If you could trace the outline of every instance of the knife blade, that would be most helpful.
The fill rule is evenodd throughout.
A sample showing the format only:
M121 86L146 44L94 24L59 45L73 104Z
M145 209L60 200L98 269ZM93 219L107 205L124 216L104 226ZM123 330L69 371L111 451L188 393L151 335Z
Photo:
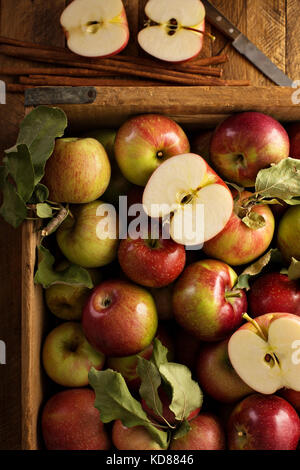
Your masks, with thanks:
M290 87L293 85L293 81L285 74L260 50L244 35L216 8L207 0L201 0L206 10L206 16L210 23L228 37L233 40L232 45L238 52L244 56L263 73L277 85Z

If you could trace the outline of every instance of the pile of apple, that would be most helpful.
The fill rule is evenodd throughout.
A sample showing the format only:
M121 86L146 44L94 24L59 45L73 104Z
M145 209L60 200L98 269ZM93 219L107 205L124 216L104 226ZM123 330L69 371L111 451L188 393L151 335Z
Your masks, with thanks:
M222 449L292 450L297 448L300 436L300 309L300 283L277 269L262 273L251 282L249 292L238 283L239 274L271 247L279 247L286 267L292 260L295 272L300 255L300 195L296 188L300 173L296 163L300 155L300 126L292 126L289 135L279 122L261 113L249 112L229 117L213 131L200 131L189 140L182 128L168 117L152 114L133 117L123 124L120 129L94 131L79 138L57 138L54 151L47 163L43 183L49 188L51 201L70 204L70 214L56 232L57 271L63 270L71 262L88 270L95 286L92 291L85 287L58 283L45 290L46 307L57 317L55 327L46 337L43 347L43 364L47 375L59 386L42 411L42 429L47 449L89 449L158 450L162 448L144 426L125 426L119 418L109 427L101 421L101 412L94 407L95 393L89 385L89 372L116 370L134 397L139 400L140 377L137 370L140 357L150 361L157 339L167 348L169 360L189 368L204 394L203 408L196 407L188 417L188 432L169 442L169 449L185 450ZM170 407L173 398L166 380L158 389L164 411L159 415L142 400L140 404L156 427L168 422L175 428L178 423ZM278 182L270 189L278 191L288 184L280 179L291 162L294 166L294 174L288 182L292 196L286 195L281 202L260 184L259 192L256 179L266 171L278 171ZM157 237L147 231L132 239L126 232L136 214L133 205L143 203L139 221L157 220ZM106 205L111 203L122 212L120 198L126 194L129 214L122 214L119 227L113 211L106 212L107 237L101 236ZM202 206L202 217L197 218L195 208ZM170 237L163 236L167 224ZM119 390L105 390L109 394Z

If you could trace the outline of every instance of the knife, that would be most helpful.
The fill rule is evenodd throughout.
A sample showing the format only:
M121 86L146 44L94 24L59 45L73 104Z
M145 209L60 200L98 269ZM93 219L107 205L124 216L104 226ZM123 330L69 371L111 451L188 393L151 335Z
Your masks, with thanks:
M206 16L210 23L231 39L233 40L232 45L238 52L244 56L258 68L261 72L278 85L292 87L293 81L286 75L262 52L244 35L217 9L207 0L201 0L206 10Z

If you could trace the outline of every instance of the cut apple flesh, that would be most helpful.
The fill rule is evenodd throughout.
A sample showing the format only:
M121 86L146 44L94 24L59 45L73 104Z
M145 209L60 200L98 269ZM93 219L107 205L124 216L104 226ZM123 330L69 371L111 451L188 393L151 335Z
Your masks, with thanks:
M192 28L203 32L205 28L205 10L203 5L200 0L151 0L146 5L145 12L149 19L149 25L138 34L138 41L140 45L145 51L153 56L165 61L176 62L187 60L195 56L200 52L203 42L203 37L201 33L189 30L184 28ZM151 22L157 24L151 26Z
M300 355L296 352L300 350L300 322L289 317L276 319L272 322L269 328L267 341L262 338L252 330L243 328L234 333L229 342L228 349L230 360L234 368L243 381L254 390L260 393L267 394L272 394L284 387L300 392Z
M121 0L74 0L64 11L61 17L61 24L67 34L68 44L69 49L77 54L88 57L103 57L112 55L121 51L128 43L129 33L126 15L123 4Z
M195 154L186 154L173 157L162 163L152 175L147 184L143 196L144 211L152 218L165 217L172 213L170 220L170 236L177 242L189 246L201 244L217 235L225 226L231 216L233 208L233 202L231 192L201 157Z

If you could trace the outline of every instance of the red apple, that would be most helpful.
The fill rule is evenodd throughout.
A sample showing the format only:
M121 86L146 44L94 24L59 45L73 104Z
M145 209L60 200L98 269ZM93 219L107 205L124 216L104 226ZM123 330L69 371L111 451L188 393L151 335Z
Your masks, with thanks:
M225 450L225 435L218 419L209 413L202 413L190 422L191 430L183 437L176 440L174 439L171 441L170 450Z
M287 125L287 130L290 140L290 157L293 158L299 159L300 157L300 122L295 122L297 123L293 123L288 126Z
M249 305L252 316L255 317L276 311L279 312L288 312L300 316L300 285L299 281L290 280L287 275L276 272L264 274L254 281L249 292L248 297Z
M284 389L279 392L280 396L286 400L296 409L299 414L300 412L300 391L297 391L299 392L289 389Z
M82 323L84 332L89 342L93 345L96 350L100 351L109 356L126 356L138 353L149 346L155 335L157 328L158 319L155 304L153 299L149 292L142 288L127 282L115 280L111 280L103 283L94 289L84 309L83 314Z
M94 406L95 394L92 390L85 388L80 389L72 389L60 392L50 398L43 409L42 418L42 431L45 445L48 450L107 450L111 448L110 440L103 424L100 420L99 412Z
M172 298L174 283L165 287L159 289L155 288L149 289L154 299L156 306L159 320L163 321L172 320L173 318L172 302Z
M118 257L121 268L129 279L138 284L148 287L153 287L158 288L166 286L170 284L180 275L184 268L186 259L185 250L184 246L178 244L170 239L165 239L161 237L157 239L153 239L149 238L144 238L133 239L129 237L125 240L121 241L118 252Z
M200 340L205 341L217 341L223 339L241 324L242 320L242 316L247 310L247 304L246 295L243 290L234 288L237 281L237 276L231 267L219 261L213 260L202 260L187 267L175 285L173 297L173 308L175 319L182 328Z
M235 371L230 361L228 354L228 343L229 339L226 339L221 342L203 345L200 350L197 362L197 376L201 389L215 400L224 403L234 403L248 395L254 391L242 381Z
M280 123L271 117L258 112L246 112L231 116L218 126L212 138L210 149L210 154L211 160L215 168L225 179L236 183L244 187L249 187L254 186L257 174L260 170L269 166L273 163L277 163L289 156L289 139L287 133Z
M168 117L154 114L147 114L134 117L127 121L119 130L116 137L115 146L115 153L116 159L123 174L130 182L140 186L145 186L149 178L156 168L165 160L173 156L189 152L190 146L186 135L180 126Z
M275 395L267 396L259 394L255 394L246 398L236 406L229 420L228 427L228 442L230 450L296 450L300 436L300 420L294 408L285 400Z
M163 450L159 445L151 436L147 430L142 426L137 426L130 428L127 427L122 424L121 420L116 420L114 423L112 433L112 440L115 447L119 450Z
M206 255L210 257L219 259L227 263L232 266L236 266L249 263L253 261L265 252L269 246L273 238L275 226L274 217L270 208L266 205L254 205L250 212L263 217L265 224L261 227L255 228L251 228L244 223L242 219L245 215L244 210L239 206L253 194L245 191L240 196L239 204L235 204L234 210L227 224L221 232L213 238L205 243L203 249Z
M211 130L200 130L194 137L192 140L191 145L191 151L196 154L200 155L202 157L210 164L211 164L210 157L210 144L213 133L213 131Z

